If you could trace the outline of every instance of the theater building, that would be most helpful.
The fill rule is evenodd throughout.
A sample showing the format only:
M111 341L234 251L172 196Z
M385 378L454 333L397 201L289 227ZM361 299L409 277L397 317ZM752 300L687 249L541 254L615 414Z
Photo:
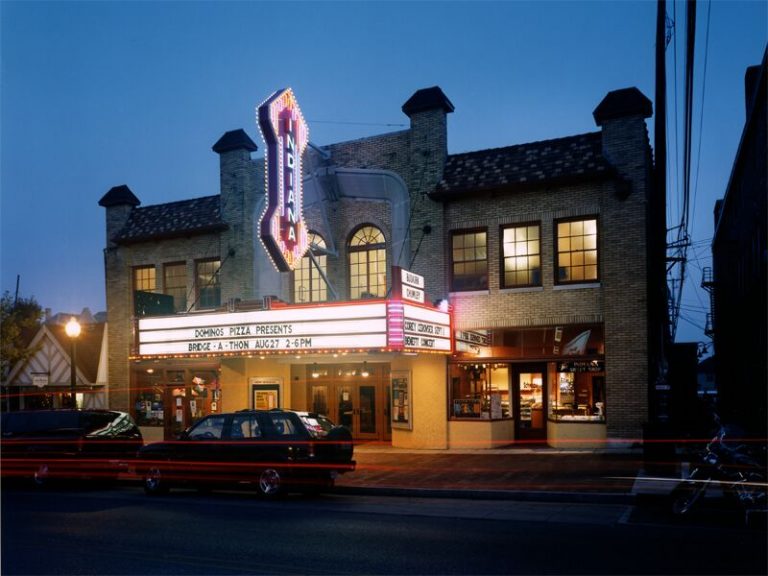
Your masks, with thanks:
M566 447L591 446L640 438L647 417L649 368L647 296L647 209L652 163L645 122L652 104L634 87L609 93L592 113L599 130L558 139L448 155L447 117L455 108L439 87L417 90L401 108L410 121L409 129L326 146L312 146L295 96L289 90L276 93L258 108L265 157L254 157L258 147L243 129L227 132L212 146L220 161L220 194L145 207L126 185L114 187L99 202L106 210L107 246L105 250L111 407L132 410L148 439L169 437L205 414L249 408L289 407L323 412L351 429L357 439L415 448L488 448L520 441Z

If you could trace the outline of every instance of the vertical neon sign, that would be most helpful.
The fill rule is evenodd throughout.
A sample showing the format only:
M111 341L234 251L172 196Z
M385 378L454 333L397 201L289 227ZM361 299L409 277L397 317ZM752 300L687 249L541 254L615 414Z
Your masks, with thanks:
M258 109L258 122L266 147L266 205L260 221L260 235L263 243L277 269L282 272L293 271L308 248L308 236L303 217L302 160L303 153L308 143L308 128L291 89L287 88L274 93Z

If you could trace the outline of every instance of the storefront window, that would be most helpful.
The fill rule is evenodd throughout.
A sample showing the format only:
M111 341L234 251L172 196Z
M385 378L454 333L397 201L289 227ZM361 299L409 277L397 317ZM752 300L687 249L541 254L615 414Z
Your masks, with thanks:
M549 418L553 420L572 421L605 421L606 412L605 399L605 375L603 362L593 360L556 363L551 364L549 400Z
M510 403L510 381L508 365L504 364L451 364L450 371L450 414L453 419L469 419L492 420L507 418L511 418Z

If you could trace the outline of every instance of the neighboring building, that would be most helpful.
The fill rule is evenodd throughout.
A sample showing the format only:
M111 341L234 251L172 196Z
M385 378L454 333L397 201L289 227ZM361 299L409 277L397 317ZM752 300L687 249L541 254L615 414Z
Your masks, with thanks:
M647 299L647 230L652 161L645 120L652 113L650 101L635 88L611 91L593 112L600 131L502 148L448 155L447 116L455 108L438 86L417 91L401 108L411 121L406 130L320 147L310 146L304 154L303 213L311 249L292 272L276 272L274 246L267 252L259 237L259 218L265 210L265 160L250 158L257 146L243 130L228 131L212 148L221 158L221 194L144 208L128 186L113 187L99 202L106 210L108 244L105 253L109 325L110 401L112 408L133 410L147 437L169 435L206 413L254 407L286 406L320 411L351 428L355 437L417 448L489 447L523 441L544 442L554 446L594 446L640 438L648 417L649 341Z
M738 421L765 437L767 414L768 365L766 332L768 324L766 277L768 229L766 225L768 187L766 160L768 156L766 128L767 124L766 110L768 99L766 92L766 52L762 64L748 69L745 78L746 104L746 121L724 198L717 202L715 209L715 231L712 246L714 279L711 285L714 314L713 322L719 409L724 419Z
M65 323L74 316L81 325L81 332L75 341L76 389L77 406L83 408L108 408L106 323L94 321L87 308L80 315L64 314L50 315L50 310L46 310L46 322L37 330L24 335L26 347L35 352L26 360L19 362L11 369L8 379L8 409L16 410L71 407L71 364L72 342L65 330Z

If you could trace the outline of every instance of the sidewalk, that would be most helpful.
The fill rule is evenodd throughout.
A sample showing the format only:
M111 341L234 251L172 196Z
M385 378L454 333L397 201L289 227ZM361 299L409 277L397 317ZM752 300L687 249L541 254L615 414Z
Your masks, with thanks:
M549 448L506 448L483 450L409 450L363 444L355 447L356 470L340 476L336 482L337 491L344 493L382 494L407 496L556 501L632 503L641 495L663 495L669 493L681 475L678 463L649 463L644 461L641 450L561 450Z

